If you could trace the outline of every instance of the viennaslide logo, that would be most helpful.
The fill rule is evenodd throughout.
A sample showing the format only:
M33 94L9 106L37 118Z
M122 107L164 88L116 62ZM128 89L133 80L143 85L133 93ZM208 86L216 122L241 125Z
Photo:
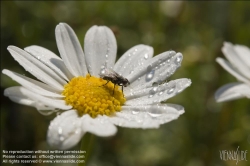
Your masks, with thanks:
M239 150L239 146L238 145L237 150L220 150L219 153L220 151L220 156L221 160L225 161L232 160L236 161L236 165L237 165L239 161L247 161L247 150Z

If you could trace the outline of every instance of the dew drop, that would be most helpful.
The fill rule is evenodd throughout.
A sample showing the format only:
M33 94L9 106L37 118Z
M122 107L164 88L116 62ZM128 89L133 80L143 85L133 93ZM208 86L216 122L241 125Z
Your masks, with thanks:
M158 87L153 87L149 92L149 98L153 97L154 93L155 95L158 90Z
M149 55L147 53L144 55L144 59L148 59Z
M182 56L180 55L179 54L175 60L175 63L178 65L182 60Z
M106 54L105 57L108 58L108 54Z
M140 112L137 110L133 110L132 113L134 115L138 114Z
M142 119L137 119L137 121L136 119L137 123L142 123Z
M149 65L147 68L147 72L150 72L152 69L153 68L152 65Z
M155 92L157 92L158 88L157 86L156 86L151 89Z
M160 91L158 95L161 96L163 93L163 91Z
M176 87L175 83L174 86L173 84L167 92L169 94L173 93Z
M155 87L156 87L160 84L157 82L153 82L152 86Z
M64 137L62 136L59 137L60 141L64 141Z
M170 51L170 56L171 56L175 55L175 51Z
M80 129L76 129L78 130L75 130L75 134L79 134L80 133Z
M62 133L62 128L60 127L59 126L58 133L59 134L61 135Z
M122 126L123 124L123 122L119 122L119 124L117 125Z
M157 109L153 109L148 112L148 113L151 117L155 118L160 116L163 114L161 112L156 110Z
M162 61L162 59L159 59L158 61L159 65Z
M100 72L100 74L104 75L106 72L105 68L102 68Z
M148 74L147 73L145 79L146 77L146 81L151 81L153 79L155 72L155 70L151 70Z

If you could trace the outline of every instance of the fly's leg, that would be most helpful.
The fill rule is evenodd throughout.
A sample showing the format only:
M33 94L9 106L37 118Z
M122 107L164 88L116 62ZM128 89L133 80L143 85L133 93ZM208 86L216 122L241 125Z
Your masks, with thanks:
M111 81L108 81L103 85L102 86L108 85L107 84ZM99 87L101 87L100 85Z

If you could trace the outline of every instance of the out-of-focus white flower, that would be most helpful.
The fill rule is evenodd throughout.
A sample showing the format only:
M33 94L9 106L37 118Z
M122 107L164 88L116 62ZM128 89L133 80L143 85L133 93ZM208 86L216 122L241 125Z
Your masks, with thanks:
M231 43L225 42L223 48L222 46L222 51L228 60L228 61L222 58L217 58L216 61L226 70L240 81L241 82L230 83L223 86L217 90L215 94L215 98L217 102L222 102L236 99L245 97L250 98L250 51L248 47L241 45L232 45Z
M64 23L60 23L56 28L56 39L61 58L60 58L50 51L40 46L31 46L27 47L23 50L14 46L10 46L7 48L16 61L39 80L38 81L5 69L2 72L22 85L8 88L3 93L15 102L26 105L35 107L41 114L48 115L59 110L65 110L51 122L48 130L47 139L50 145L54 146L61 149L67 149L77 144L83 135L87 132L93 133L98 136L110 136L115 134L118 126L134 128L157 128L162 124L166 123L178 118L184 111L183 106L172 104L166 104L160 103L174 96L182 91L191 84L190 79L183 78L167 82L163 82L179 68L183 57L181 53L177 53L173 51L167 51L157 56L153 57L153 48L145 45L137 45L130 49L115 63L117 48L115 36L111 30L104 26L94 26L90 28L86 34L84 42L84 53L77 38L71 27ZM98 77L103 69L109 69L111 68L122 76L128 79L130 85L124 88L124 94L120 89L111 82L107 83L107 81Z

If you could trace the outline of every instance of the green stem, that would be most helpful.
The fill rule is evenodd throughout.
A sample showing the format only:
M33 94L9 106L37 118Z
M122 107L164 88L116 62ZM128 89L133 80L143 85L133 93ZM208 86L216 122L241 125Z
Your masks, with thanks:
M86 157L82 159L86 162L82 163L79 163L78 166L86 166L88 161L88 159L93 149L92 149L94 141L95 136L93 134L87 133L86 133L82 139L81 142L81 149L79 150L85 151L84 156Z

